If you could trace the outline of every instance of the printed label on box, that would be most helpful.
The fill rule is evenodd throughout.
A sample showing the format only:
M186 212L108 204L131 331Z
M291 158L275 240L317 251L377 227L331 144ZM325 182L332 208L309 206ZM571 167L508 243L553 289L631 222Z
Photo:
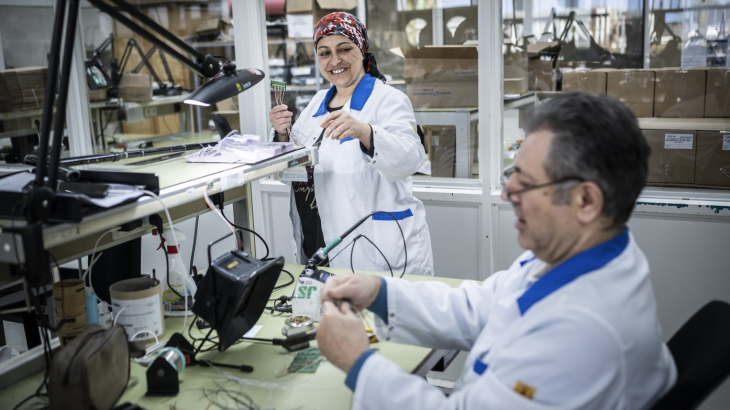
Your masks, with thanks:
M306 15L295 15L287 14L288 36L291 38L312 38L314 31L313 15L310 14Z
M726 135L723 135L723 139L722 148L723 151L730 151L730 134Z
M664 149L693 149L693 134L665 134L665 140Z

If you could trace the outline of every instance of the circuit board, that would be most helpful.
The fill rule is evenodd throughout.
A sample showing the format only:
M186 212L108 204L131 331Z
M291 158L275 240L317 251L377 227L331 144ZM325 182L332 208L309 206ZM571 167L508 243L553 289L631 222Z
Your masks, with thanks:
M299 352L289 366L288 373L315 373L321 361L321 354L318 348L309 348Z

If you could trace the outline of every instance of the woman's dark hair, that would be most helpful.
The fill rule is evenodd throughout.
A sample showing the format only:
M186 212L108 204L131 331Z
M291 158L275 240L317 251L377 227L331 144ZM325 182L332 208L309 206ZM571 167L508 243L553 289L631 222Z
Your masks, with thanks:
M651 150L639 126L636 118L626 105L612 97L595 95L582 92L569 92L542 103L528 122L525 131L527 135L542 130L549 131L555 136L543 167L551 181L569 177L579 177L597 184L602 190L604 197L603 214L613 218L614 225L622 225L627 221L646 182L648 165L647 161ZM566 201L568 191L576 184L560 184L555 192L554 202L558 203Z

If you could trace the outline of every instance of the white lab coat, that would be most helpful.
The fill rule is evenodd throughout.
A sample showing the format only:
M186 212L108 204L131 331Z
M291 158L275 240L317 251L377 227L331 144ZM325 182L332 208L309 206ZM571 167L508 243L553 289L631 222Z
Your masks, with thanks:
M319 151L319 163L314 169L315 193L321 219L324 238L326 243L341 235L359 220L374 211L386 211L396 214L406 240L407 248L407 274L433 276L433 266L430 234L426 222L424 204L413 196L411 175L425 162L425 151L415 130L416 125L412 105L405 94L366 74L343 109L356 119L371 124L373 131L374 154L372 158L362 152L358 140L339 141L323 138ZM393 220L381 220L371 217L329 253L331 259L356 236L365 235L384 253L396 276L402 272L406 255L400 230ZM326 106L334 92L334 88L317 93L293 126L293 133L299 143L312 147L324 129L318 125L327 113ZM353 267L359 270L389 272L388 265L376 248L366 240L359 239L352 258ZM294 247L297 263L307 262L301 251L302 236L301 227L294 199L290 192L291 205L290 214L294 236ZM332 267L350 269L350 248L330 262Z
M532 409L536 410L607 409L647 409L676 382L676 370L672 356L662 341L647 261L627 230L621 253L601 267L587 266L601 256L590 250L573 267L585 271L582 275L555 289L550 289L567 271L559 266L535 282L534 276L546 266L527 251L507 270L491 275L482 285L469 281L455 290L444 284L431 282L410 283L387 278L388 325L378 318L377 331L381 339L436 348L470 350L466 364L452 394L448 397L419 377L404 372L392 362L375 353L366 359L359 372L354 395L353 409L420 409ZM518 385L535 389L531 400L516 392Z

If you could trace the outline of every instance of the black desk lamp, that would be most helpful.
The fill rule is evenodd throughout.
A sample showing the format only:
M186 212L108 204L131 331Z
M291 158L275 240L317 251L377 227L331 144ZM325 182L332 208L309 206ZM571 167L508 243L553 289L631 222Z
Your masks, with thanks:
M50 273L48 259L43 249L42 223L50 220L78 222L82 217L82 203L76 195L56 191L59 172L62 136L64 127L71 66L80 0L58 0L55 14L42 117L37 169L32 187L18 190L0 190L0 216L13 218L22 214L29 223L25 226L7 230L21 233L23 253L26 255L22 272L42 281L48 280ZM186 102L201 105L208 105L234 96L260 82L264 77L263 72L255 69L237 70L232 63L222 64L216 57L202 54L123 0L112 0L113 6L102 0L88 0L91 4L120 22L186 66L199 76L212 79L192 94ZM122 10L144 24L163 38L194 58L190 59L118 11ZM49 159L48 148L54 104L56 108L54 127L54 136ZM97 181L104 181L103 172L94 171ZM57 105L56 100L56 83L59 84ZM114 179L119 182L118 174ZM59 82L59 66L61 74Z

